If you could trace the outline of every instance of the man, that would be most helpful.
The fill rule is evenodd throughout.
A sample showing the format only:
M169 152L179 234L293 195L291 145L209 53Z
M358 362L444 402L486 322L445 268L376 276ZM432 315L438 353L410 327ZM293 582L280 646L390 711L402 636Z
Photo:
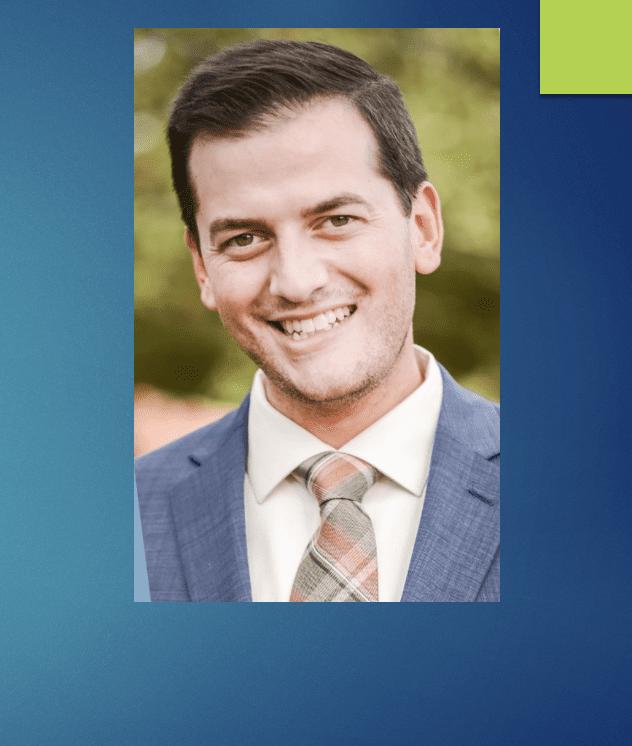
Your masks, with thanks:
M396 84L353 55L338 48L311 42L261 41L230 48L205 61L185 83L174 105L168 130L173 176L203 304L219 314L228 331L259 366L251 392L238 411L136 461L136 474L151 598L162 601L499 601L499 411L495 405L459 387L428 351L414 345L412 331L416 273L429 274L439 266L443 232L439 198L424 169L415 131Z

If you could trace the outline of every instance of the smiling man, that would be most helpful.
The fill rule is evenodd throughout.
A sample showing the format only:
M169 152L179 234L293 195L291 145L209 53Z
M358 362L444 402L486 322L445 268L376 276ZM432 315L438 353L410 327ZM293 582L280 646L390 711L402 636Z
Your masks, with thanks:
M412 328L416 273L429 274L439 267L443 232L439 198L425 171L412 122L396 85L359 58L338 48L311 42L261 41L230 48L205 61L185 83L173 107L168 130L174 180L202 300L259 367L249 396L235 413L135 462L151 599L161 601L499 601L499 415L497 406L459 387L426 349L414 345Z

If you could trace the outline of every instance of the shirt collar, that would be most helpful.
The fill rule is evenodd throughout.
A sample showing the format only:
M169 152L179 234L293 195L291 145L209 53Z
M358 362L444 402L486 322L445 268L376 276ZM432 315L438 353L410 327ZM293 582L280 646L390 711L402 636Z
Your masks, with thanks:
M405 399L381 418L339 449L370 463L386 476L415 495L421 495L428 475L432 445L442 399L442 379L435 357L425 349L415 345L416 355L424 377L423 383ZM257 371L253 380L248 425L248 474L257 502L262 503L276 487L303 461L321 452L335 450L275 409L266 399L261 371Z

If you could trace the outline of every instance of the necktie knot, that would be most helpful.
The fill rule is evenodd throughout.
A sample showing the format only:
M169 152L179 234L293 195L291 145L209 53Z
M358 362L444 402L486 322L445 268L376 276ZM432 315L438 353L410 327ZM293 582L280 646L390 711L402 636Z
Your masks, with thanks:
M379 475L378 471L371 465L360 459L347 454L336 452L325 452L309 459L301 464L294 473L316 499L321 507L328 501L336 499L343 499L361 502L366 492L375 482Z

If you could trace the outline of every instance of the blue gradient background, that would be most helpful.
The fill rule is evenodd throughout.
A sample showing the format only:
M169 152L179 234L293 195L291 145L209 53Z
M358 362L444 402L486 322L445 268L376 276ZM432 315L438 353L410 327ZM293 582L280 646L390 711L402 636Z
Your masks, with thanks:
M503 744L625 744L631 731L630 561L629 434L629 299L630 98L539 96L538 4L489 4L475 13L470 3L452 4L449 11L406 2L332 4L307 13L279 3L264 13L218 11L207 3L137 3L132 10L110 4L104 12L76 2L13 4L2 11L2 100L3 270L0 281L2 323L2 493L1 742L8 744L356 743ZM333 21L340 26L501 26L502 88L503 383L505 472L503 601L499 604L356 605L155 604L153 609L132 602L131 469L132 437L132 27L137 26L324 26Z

